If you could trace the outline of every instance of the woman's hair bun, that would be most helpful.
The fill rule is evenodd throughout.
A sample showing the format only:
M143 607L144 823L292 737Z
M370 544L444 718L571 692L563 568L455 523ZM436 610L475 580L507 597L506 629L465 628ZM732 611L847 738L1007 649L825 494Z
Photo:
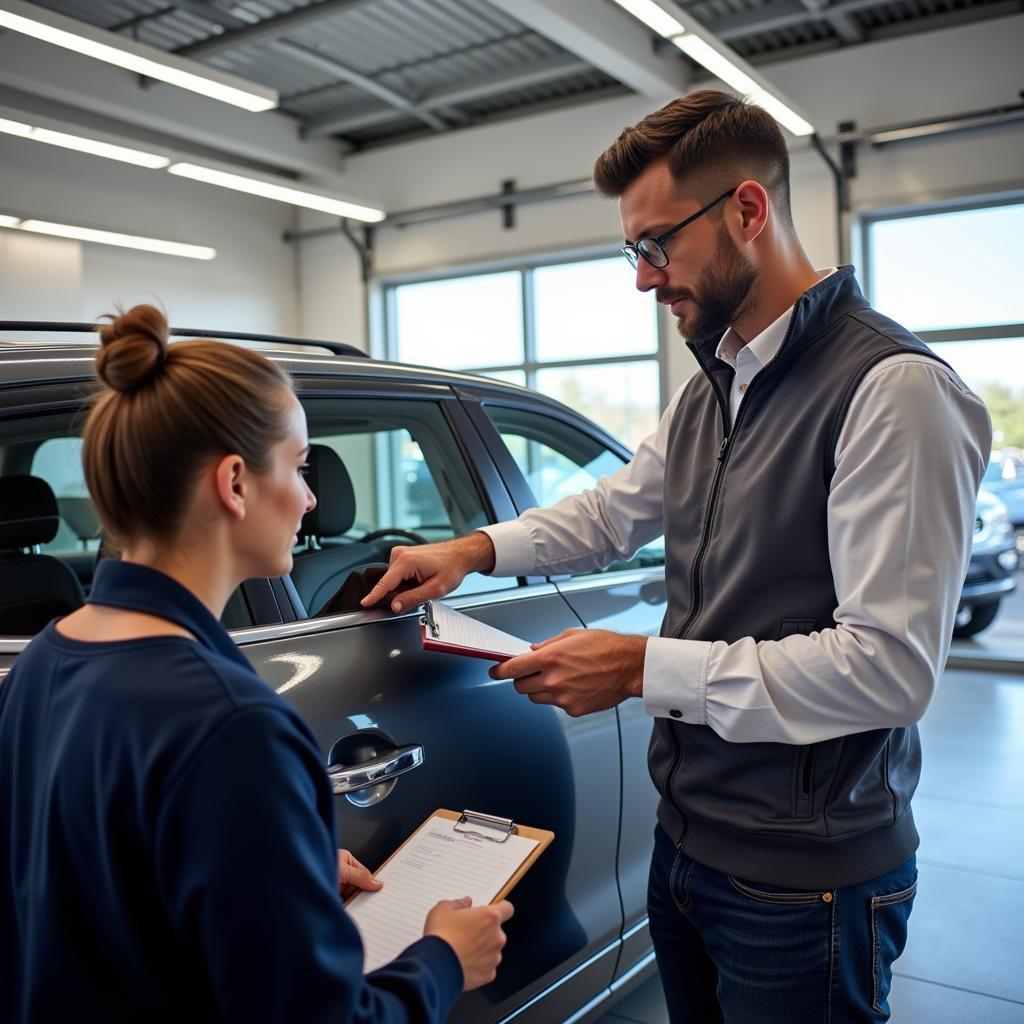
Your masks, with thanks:
M99 378L112 389L122 392L134 390L152 379L164 365L168 351L168 326L165 314L153 306L144 304L135 306L119 315L109 315L111 322L99 328L101 344L96 356L96 368Z

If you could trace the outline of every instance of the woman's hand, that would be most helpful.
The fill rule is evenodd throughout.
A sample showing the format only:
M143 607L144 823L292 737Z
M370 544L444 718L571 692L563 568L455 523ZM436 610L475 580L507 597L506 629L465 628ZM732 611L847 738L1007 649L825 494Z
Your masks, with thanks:
M382 888L382 883L372 877L371 872L347 850L338 849L338 879L339 891L343 899L347 899L359 891L376 891Z

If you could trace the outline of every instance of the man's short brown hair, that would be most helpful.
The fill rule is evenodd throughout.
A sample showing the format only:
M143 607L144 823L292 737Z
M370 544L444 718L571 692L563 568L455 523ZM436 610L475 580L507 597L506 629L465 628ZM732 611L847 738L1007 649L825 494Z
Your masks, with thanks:
M758 181L770 195L777 213L785 224L791 225L788 152L784 138L776 121L763 109L718 90L703 90L675 100L625 130L595 163L593 178L596 191L606 198L618 198L650 165L664 158L674 180L692 182L698 201L707 202L722 191L748 178Z

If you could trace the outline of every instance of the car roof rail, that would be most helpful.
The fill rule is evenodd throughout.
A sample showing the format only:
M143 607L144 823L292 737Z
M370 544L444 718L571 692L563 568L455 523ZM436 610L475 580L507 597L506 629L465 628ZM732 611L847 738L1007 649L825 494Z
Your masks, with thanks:
M367 353L351 344L326 340L298 338L251 332L231 332L171 327L169 331L170 335L177 337L210 338L215 340L250 341L278 344L286 346L305 345L323 348L337 355L369 358ZM87 322L39 321L24 321L0 320L0 333L26 331L60 333L90 333L98 331L100 325Z

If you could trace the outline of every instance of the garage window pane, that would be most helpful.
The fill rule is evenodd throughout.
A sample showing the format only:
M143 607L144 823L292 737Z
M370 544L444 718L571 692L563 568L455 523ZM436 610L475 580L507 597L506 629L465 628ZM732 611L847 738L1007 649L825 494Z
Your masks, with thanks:
M1024 322L1024 290L1020 281L1020 240L1024 233L1024 203L880 220L869 224L870 274L869 288L874 307L915 331L938 330L987 325Z
M656 303L653 294L643 294L636 290L634 277L620 258L541 267L533 270L534 302L536 325L536 354L538 362L652 353L657 351Z
M635 362L538 369L536 377L537 390L570 406L602 426L610 433L635 449L643 439L656 429L659 417L659 397L658 364L653 360Z
M516 364L524 361L521 284L521 277L517 271L396 286L394 290L398 360L409 363L454 368L470 368Z
M951 365L969 386L985 403L993 422L993 448L1009 447L1024 449L1024 338L1008 338L987 341L939 342L931 344L934 351Z

